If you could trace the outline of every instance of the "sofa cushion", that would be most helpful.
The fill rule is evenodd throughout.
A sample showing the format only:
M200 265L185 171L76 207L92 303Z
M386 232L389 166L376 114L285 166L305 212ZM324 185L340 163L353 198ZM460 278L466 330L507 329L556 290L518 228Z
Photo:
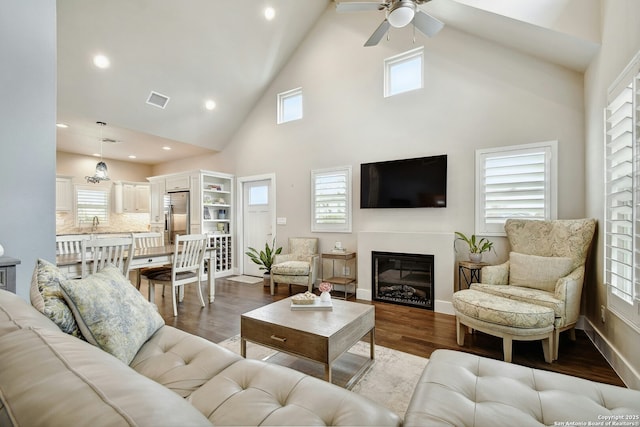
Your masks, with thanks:
M38 259L32 276L30 291L30 296L31 304L39 311L51 319L64 332L77 337L82 337L81 333L71 310L64 299L60 285L60 282L68 279L67 275L54 265L46 260Z
M11 292L0 289L0 336L16 330L34 327L39 328L60 331L59 327L46 316L33 308L29 303L19 296Z
M128 365L141 347L164 323L154 306L148 302L120 271L116 266L108 265L100 271L83 279L62 281L61 286L65 299L71 308L82 332L87 341L114 355Z
M554 292L558 278L567 276L573 270L573 260L568 257L547 257L510 252L510 270L509 285L525 287L551 292Z
M515 426L607 425L605 420L637 420L636 415L640 415L640 391L590 381L553 372L544 371L461 352L446 350L436 350L431 354L430 359L417 384L408 407L404 421L404 427L423 426Z
M211 426L205 417L185 400L168 389L137 373L114 357L87 343L58 330L22 329L0 337L0 425L7 426L162 426Z
M174 391L181 396L187 398L198 388L232 364L242 359L241 356L205 339L169 326L164 326L153 335L141 348L129 366L136 371Z
M305 261L286 261L281 263L273 265L271 270L271 274L277 275L298 276L308 276L310 269L310 263Z

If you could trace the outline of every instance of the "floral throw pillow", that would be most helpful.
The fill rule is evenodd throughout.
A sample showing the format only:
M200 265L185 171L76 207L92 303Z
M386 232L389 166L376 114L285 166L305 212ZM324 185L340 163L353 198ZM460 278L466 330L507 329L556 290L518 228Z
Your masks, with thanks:
M97 272L83 279L73 280L62 280L61 285L64 297L71 309L82 333L88 342L113 355L128 365L145 342L160 328L164 325L164 321L153 305L146 300L121 272L118 268L113 265L109 265Z
M50 262L42 259L38 259L32 277L30 292L30 299L32 306L49 318L64 332L82 339L82 336L71 310L64 299L60 285L60 282L68 279L67 275Z

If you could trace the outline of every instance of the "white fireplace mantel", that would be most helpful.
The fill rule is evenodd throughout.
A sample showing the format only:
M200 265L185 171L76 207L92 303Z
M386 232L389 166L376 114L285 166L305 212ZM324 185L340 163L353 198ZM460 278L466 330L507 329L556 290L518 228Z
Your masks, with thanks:
M452 298L454 288L455 256L453 244L455 236L453 232L392 232L364 231L358 233L357 248L358 258L358 280L357 299L372 300L372 251L434 255L434 311L453 315Z

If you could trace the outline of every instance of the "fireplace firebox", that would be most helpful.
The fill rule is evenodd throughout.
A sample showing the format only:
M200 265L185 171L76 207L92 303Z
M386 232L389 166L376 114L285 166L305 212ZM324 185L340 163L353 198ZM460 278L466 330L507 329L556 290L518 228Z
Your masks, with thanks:
M434 255L413 254L372 251L372 294L374 300L412 306L433 310L434 270Z

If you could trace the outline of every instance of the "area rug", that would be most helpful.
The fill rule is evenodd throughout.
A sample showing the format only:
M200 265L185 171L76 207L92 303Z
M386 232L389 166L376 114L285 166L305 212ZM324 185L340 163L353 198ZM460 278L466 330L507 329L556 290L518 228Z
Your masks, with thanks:
M259 277L248 276L244 275L239 276L225 277L226 280L238 282L246 284L256 284L261 283L263 282L263 278Z
M372 400L390 409L403 418L416 384L428 362L428 359L376 345L375 350L375 362L363 376L352 386L351 390ZM313 376L323 378L324 372L323 365L277 352L268 348L251 343L247 343L247 358L264 360L292 368ZM342 369L351 370L351 374L357 370L354 360L359 359L364 360L369 357L369 343L360 341L333 364L333 370L334 382L339 383L339 377L345 373L338 372ZM240 354L240 336L234 336L218 344Z

